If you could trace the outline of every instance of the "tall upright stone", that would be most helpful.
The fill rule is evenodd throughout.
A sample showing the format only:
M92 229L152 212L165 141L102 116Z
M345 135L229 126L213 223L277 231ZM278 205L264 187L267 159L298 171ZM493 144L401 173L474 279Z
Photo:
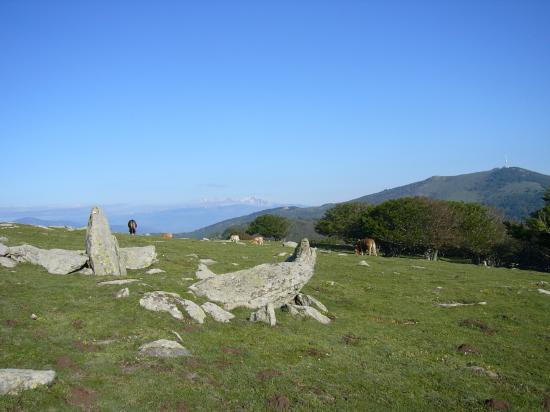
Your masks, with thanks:
M88 223L86 235L86 250L89 260L89 264L93 270L95 275L126 275L126 269L124 259L121 255L117 240L111 233L108 221L102 210L98 207L94 207L91 211Z

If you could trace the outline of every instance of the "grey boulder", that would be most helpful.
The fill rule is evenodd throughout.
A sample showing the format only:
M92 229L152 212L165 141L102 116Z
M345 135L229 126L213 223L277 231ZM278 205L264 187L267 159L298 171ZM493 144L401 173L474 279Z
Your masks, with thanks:
M90 214L86 234L86 252L89 258L89 265L93 270L95 275L126 275L126 268L123 255L121 254L116 237L112 235L107 218L103 212L99 207L94 207Z
M126 269L142 269L148 267L157 261L157 256L155 246L151 245L150 246L140 247L134 247L120 248L119 250L121 258L124 260Z
M156 341L145 344L140 346L139 351L141 353L150 356L168 358L187 356L191 356L191 352L187 349L177 342L172 340L161 339Z
M16 394L23 390L33 389L39 386L50 384L55 379L56 373L52 370L11 369L0 369L0 395L12 394Z
M248 319L252 322L263 322L268 324L271 326L276 326L276 318L274 310L273 304L269 303L267 305L252 313Z
M221 308L217 305L211 302L207 302L203 304L202 303L201 307L204 311L204 312L208 314L216 321L224 323L227 323L236 316Z
M76 271L82 268L86 263L88 259L83 251L58 249L42 249L29 245L23 245L19 246L14 246L9 248L9 256L14 260L21 262L27 262L44 267L49 273L65 275Z
M287 304L286 307L289 312L293 317L300 318L308 317L314 319L323 324L328 324L331 322L330 318L326 317L313 307L307 306L302 306L290 304Z
M313 306L317 308L319 310L323 312L327 312L328 310L325 305L323 305L320 301L309 295L301 294L301 293L296 296L294 300L296 304L296 305L305 306Z
M178 306L184 309L190 317L202 325L206 316L202 308L193 302L182 298L177 293L173 293L161 291L155 291L153 292L147 292L140 300L140 305L146 309L158 312L167 312L176 319L183 321L184 317Z

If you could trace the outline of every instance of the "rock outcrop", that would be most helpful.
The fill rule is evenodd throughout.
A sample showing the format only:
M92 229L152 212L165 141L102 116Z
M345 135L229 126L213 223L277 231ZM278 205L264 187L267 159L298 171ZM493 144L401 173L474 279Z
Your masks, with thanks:
M86 235L86 252L89 258L89 265L93 270L95 275L112 275L117 276L126 274L126 268L123 255L121 254L116 237L112 235L107 218L103 212L99 207L94 207L91 212L88 223Z
M169 340L163 339L162 339L142 345L139 349L140 353L150 356L168 358L186 356L191 356L191 352L176 341Z
M205 296L209 301L220 303L225 309L230 310L237 307L246 307L252 309L259 309L271 304L274 308L278 308L292 301L314 274L314 267L316 260L316 249L310 248L308 240L304 239L295 250L293 255L285 262L270 264L263 264L249 269L217 275L200 281L190 286L189 289L198 296Z
M8 256L12 259L19 262L26 262L42 266L50 273L64 275L74 272L82 268L89 259L83 251L58 249L42 249L29 245L22 245L20 246L13 246L9 248Z
M151 246L139 247L135 247L119 248L120 254L125 264L126 269L142 269L148 267L157 261L157 256L155 246L149 245Z
M147 292L140 300L140 305L146 309L159 312L167 312L176 319L181 320L184 318L182 312L178 309L178 305L185 310L190 317L202 325L206 316L202 308L193 302L182 298L177 293L173 293L161 291Z
M198 267L198 269L195 274L197 279L201 279L202 280L210 278L216 276L216 274L210 270L206 264L200 263Z
M55 379L56 373L52 370L42 370L20 369L0 369L0 395L11 394L16 394L23 390L33 389L39 386L50 384Z
M7 268L14 268L17 264L17 262L7 257L0 256L0 266Z
M276 326L276 318L274 308L272 303L268 303L267 305L254 312L250 314L249 320L253 322L263 322L268 324L271 326Z

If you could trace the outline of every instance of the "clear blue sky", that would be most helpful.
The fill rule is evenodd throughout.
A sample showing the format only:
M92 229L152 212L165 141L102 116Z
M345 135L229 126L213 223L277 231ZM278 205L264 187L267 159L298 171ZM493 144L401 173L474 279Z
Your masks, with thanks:
M177 203L203 198L255 196L273 201L312 204L345 200L436 175L451 175L501 167L507 154L511 164L550 175L550 1L515 0L399 1L89 1L33 1L5 0L0 3L0 206L102 203Z

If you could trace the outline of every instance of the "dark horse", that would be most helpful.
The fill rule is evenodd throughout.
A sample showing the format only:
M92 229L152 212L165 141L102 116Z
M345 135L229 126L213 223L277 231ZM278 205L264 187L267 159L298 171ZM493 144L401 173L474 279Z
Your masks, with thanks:
M132 219L128 221L129 234L134 235L136 234L137 224L135 220Z

